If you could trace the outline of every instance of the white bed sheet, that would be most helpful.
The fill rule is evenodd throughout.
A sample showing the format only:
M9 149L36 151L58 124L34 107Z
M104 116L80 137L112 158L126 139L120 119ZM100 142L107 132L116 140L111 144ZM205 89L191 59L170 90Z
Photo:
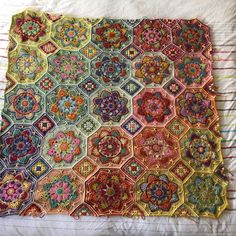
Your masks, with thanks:
M51 11L81 17L96 17L105 16L121 18L141 18L145 17L152 18L197 18L211 27L212 33L214 59L213 72L218 91L222 95L217 98L217 105L220 112L221 120L221 132L224 138L222 144L226 166L231 173L228 195L229 207L223 214L219 220L207 219L202 219L194 221L189 219L160 217L156 218L150 217L143 219L119 217L102 217L98 218L90 217L84 217L76 221L72 217L59 215L49 215L41 219L39 218L11 216L0 219L0 236L13 236L17 235L32 236L45 235L43 236L79 235L151 235L236 235L236 185L235 181L236 161L236 54L236 0L173 0L171 1L163 0L77 0L2 0L0 2L0 108L3 104L3 95L5 83L5 75L7 67L7 56L8 32L11 19L11 15L23 10L27 7L36 7L44 11Z

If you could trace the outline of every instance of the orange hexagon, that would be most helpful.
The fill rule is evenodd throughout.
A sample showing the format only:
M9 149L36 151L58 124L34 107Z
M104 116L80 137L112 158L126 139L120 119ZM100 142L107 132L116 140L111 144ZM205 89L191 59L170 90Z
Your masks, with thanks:
M161 168L168 168L174 163L176 159L178 159L180 155L179 146L177 139L170 134L167 130L162 128L146 127L134 138L134 153L135 157L151 170L155 170Z
M102 127L88 139L88 156L92 159L96 160L96 162L104 166L119 166L123 163L130 157L132 156L132 144L130 139L128 135L119 127Z
M57 170L53 170L45 177L39 181L37 185L37 189L35 193L35 201L39 203L46 209L48 213L70 213L83 199L83 183L71 169L65 170L59 169Z

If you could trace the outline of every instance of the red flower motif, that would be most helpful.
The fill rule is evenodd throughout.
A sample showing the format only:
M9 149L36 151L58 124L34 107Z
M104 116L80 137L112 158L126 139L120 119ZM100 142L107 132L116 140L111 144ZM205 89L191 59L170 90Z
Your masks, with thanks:
M30 16L31 15L27 15L22 18L17 18L16 21L16 25L14 29L14 31L15 33L20 35L21 39L23 42L29 40L34 41L38 41L41 36L45 35L46 31L46 26L42 21L40 17Z
M133 198L133 185L130 181L120 170L116 169L101 169L100 171L86 182L86 193L85 200L89 205L93 206L96 210L102 214L119 214L126 209L128 205L129 205Z
M171 207L172 203L178 202L179 198L177 194L178 186L178 185L173 182L170 181L167 176L163 174L158 176L152 174L147 177L147 182L140 185L140 186L142 193L140 200L148 204L151 211L155 211L160 210L165 211L169 211Z
M172 32L173 34L173 42L187 52L197 52L201 51L208 45L209 41L209 30L207 26L206 26L196 19L192 19L194 20L181 20L179 24L175 28L174 27Z
M132 155L131 148L131 142L126 134L119 128L112 127L110 128L102 128L97 132L94 135L93 134L89 140L89 146L88 155L91 155L92 157L97 159L100 163L105 164L111 165L112 164L120 164L120 163L125 161L129 157Z
M98 24L98 26L94 28L94 42L97 43L102 46L106 49L120 49L128 40L127 33L127 29L124 24L119 21L109 20L105 20L101 23L103 24Z
M135 105L134 113L142 120L146 123L149 124L157 124L155 123L162 124L166 122L166 121L172 113L172 107L171 100L165 96L165 98L163 92L161 92L150 89L146 89L143 93L138 95L134 100L134 107Z
M143 20L139 25L134 28L134 43L138 46L139 46L145 51L159 51L161 50L169 44L171 40L170 32L168 29L161 21L157 20Z

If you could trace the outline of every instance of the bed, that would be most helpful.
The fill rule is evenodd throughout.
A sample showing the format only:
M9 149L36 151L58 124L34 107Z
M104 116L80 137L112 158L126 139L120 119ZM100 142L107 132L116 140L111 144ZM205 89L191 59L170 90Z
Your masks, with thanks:
M236 2L233 0L197 0L186 1L180 0L170 1L164 0L160 1L150 0L122 0L118 1L112 0L80 0L76 1L70 0L1 0L0 18L0 109L3 105L3 96L6 83L5 75L7 67L7 58L8 32L10 25L12 15L23 10L28 7L37 8L41 10L79 17L99 17L103 16L125 18L184 18L188 19L197 18L211 27L211 35L213 43L213 73L216 85L218 89L217 105L221 120L222 148L226 168L227 168L230 180L228 190L228 199L229 205L227 209L218 220L210 219L188 219L184 218L150 217L145 218L105 217L93 218L95 217L83 217L76 221L72 217L60 215L48 215L43 218L39 218L12 216L1 218L0 225L0 235L8 236L13 235L22 235L26 236L31 235L96 235L236 235L236 190L235 177L234 173L236 169L236 140L235 136L236 128Z

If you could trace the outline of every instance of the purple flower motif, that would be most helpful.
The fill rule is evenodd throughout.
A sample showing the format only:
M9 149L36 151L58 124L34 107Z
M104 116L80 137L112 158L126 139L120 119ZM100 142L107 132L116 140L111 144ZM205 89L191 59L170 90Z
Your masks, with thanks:
M129 77L130 73L130 68L129 64L126 60L121 57L116 55L117 54L108 53L110 54L102 54L95 59L91 64L92 72L92 76L95 78L105 86L113 86L121 84L121 83Z
M18 214L24 206L25 207L31 200L32 202L32 196L34 187L34 183L32 179L30 178L26 172L21 172L14 169L9 169L2 174L1 173L0 184L0 215L2 216L8 214Z
M221 160L221 156L218 152L219 147L218 144L218 139L216 139L216 137L212 135L210 131L205 129L190 129L188 132L180 142L180 146L183 147L182 150L182 158L189 162L190 162L192 168L199 170L197 169L205 168L203 169L212 168L218 165L218 164Z
M188 91L186 93L184 98L179 100L178 103L180 107L180 115L188 119L188 121L192 124L200 123L203 124L207 124L208 122L208 118L213 115L213 111L211 109L211 101L206 98L202 93L198 92L196 93Z
M117 91L107 92L109 91L104 90L99 97L96 97L93 101L95 105L94 110L93 109L94 114L101 116L102 121L105 122L111 121L118 122L120 121L122 116L128 113L128 109L127 106L128 100L120 95L121 94Z

